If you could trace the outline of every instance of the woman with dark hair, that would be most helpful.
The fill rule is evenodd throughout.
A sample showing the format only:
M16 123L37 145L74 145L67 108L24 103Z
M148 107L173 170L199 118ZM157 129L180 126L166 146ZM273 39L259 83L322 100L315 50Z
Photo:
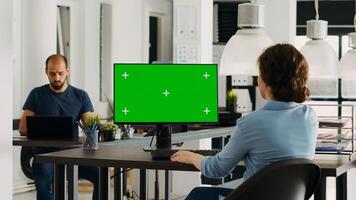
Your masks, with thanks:
M308 98L309 94L309 89L307 88L308 66L307 62L301 53L291 45L287 44L277 44L266 49L258 59L260 75L258 78L258 85L261 96L268 101L263 107L237 120L237 123L233 133L227 145L216 155L207 157L187 151L179 151L172 156L170 160L183 163L192 164L201 171L204 176L212 178L220 178L229 174L236 166L240 161L244 161L246 168L242 182L264 167L272 163L282 160L292 158L305 158L312 159L314 155L315 149L318 123L315 112L309 106L300 104ZM218 200L220 196L225 196L233 190L229 188L197 187L192 190L186 199Z

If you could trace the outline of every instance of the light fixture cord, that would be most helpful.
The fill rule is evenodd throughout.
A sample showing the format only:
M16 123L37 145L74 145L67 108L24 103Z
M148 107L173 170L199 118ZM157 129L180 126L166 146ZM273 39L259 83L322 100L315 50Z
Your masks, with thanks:
M319 20L319 0L315 0L314 2L315 4L315 8L316 14L315 19L318 20Z

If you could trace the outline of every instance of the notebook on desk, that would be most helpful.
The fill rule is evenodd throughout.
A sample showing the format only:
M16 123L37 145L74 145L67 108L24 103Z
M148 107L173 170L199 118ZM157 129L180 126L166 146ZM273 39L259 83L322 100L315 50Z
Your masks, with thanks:
M27 119L27 137L30 139L74 139L75 137L73 129L73 121L71 116L28 116Z

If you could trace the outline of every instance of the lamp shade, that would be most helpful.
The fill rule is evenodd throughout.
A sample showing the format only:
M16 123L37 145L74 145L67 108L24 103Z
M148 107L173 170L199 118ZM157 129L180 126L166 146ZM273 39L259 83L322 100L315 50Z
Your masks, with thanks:
M342 91L341 93L343 97L350 98L356 98L356 86L355 88L356 82L356 75L355 77L356 71L356 33L350 33L349 36L349 45L352 49L348 50L347 52L341 59L338 66L339 74L339 78L341 78L342 82Z
M312 98L334 98L338 96L338 86L337 71L336 67L338 61L336 53L332 48L327 41L323 40L309 40L301 49L301 51L308 63L309 67L309 75L308 86L310 90Z
M235 35L233 35L227 43L224 49L220 62L220 74L225 75L251 75L255 76L258 75L258 71L257 60L258 56L262 53L264 49L272 44L271 38L267 36L263 28L264 26L264 6L260 4L252 3L244 3L238 5L238 25L241 29L237 31Z
M311 92L311 97L320 98L332 98L337 97L338 93L338 89L337 68L338 59L335 51L325 39L327 36L327 30L328 22L323 20L308 20L307 23L307 37L312 40L307 41L300 51L304 56L309 66L309 75L308 86Z
M304 56L308 63L309 67L309 78L313 79L314 78L337 78L337 72L336 68L338 60L336 53L327 41L321 39L319 40L311 40L307 41L305 45L301 48L301 52Z
M346 54L342 57L338 66L339 72L339 78L344 79L355 79L356 81L356 49L349 49Z
M220 63L220 74L227 75L252 75L257 76L258 74L257 58L262 53L264 49L272 44L271 38L266 35L263 29L259 28L257 29L242 29L238 30L236 34L230 38L224 49Z

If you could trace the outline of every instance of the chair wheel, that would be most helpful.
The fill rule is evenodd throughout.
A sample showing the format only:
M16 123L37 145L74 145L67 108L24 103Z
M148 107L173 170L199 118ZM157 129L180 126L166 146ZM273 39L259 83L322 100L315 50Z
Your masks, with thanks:
M21 169L24 175L28 178L32 180L33 180L32 169L32 163L34 156L31 147L22 147L21 150L20 159Z

